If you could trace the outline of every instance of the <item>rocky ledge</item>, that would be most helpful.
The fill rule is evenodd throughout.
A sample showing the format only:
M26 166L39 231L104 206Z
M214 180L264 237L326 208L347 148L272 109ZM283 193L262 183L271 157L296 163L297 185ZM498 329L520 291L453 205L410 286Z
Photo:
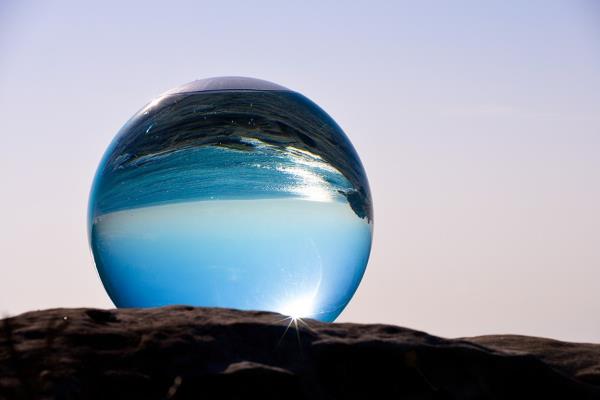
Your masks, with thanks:
M525 398L600 399L600 345L567 343L548 339L509 335L446 339L409 329L389 325L329 324L309 320L295 324L278 314L176 306L163 308L109 310L87 309L59 309L31 312L3 320L0 325L0 398L7 399L243 399L342 399L351 398L380 399L389 397L407 399L516 399Z

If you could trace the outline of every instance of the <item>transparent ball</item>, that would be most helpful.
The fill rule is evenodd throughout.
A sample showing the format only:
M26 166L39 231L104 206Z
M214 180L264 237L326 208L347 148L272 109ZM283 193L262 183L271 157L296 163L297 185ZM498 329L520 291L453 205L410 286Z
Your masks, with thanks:
M318 106L302 95L270 82L248 78L227 77L196 81L165 93L145 106L124 125L106 151L95 176L89 202L89 236L95 262L105 288L117 307L146 307L176 304L274 311L294 317L333 321L348 303L363 276L370 252L372 236L372 206L367 178L356 151L339 126Z

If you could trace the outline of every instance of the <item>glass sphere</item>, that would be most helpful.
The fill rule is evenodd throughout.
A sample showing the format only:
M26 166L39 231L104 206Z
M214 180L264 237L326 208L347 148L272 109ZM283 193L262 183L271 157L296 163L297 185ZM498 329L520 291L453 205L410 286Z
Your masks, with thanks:
M95 176L89 202L89 238L96 266L106 290L117 307L148 307L175 304L274 311L293 317L333 321L348 303L363 276L370 252L372 236L372 204L367 178L355 149L336 122L313 102L300 94L270 82L250 78L227 77L200 80L166 92L138 111L120 130L105 153Z

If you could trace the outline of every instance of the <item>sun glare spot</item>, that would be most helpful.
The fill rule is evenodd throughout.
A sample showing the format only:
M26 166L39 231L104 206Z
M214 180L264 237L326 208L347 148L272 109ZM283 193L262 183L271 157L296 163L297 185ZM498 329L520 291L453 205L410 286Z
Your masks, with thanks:
M289 303L283 305L280 310L280 313L287 316L293 320L299 320L303 318L308 318L314 316L314 295L297 298Z
M301 342L300 335L299 325L302 325L309 329L311 328L302 318L314 318L315 314L315 298L316 292L309 295L300 297L282 305L279 310L279 312L287 317L280 321L287 321L287 326L280 340L280 344L283 339L292 325L293 325L299 344Z

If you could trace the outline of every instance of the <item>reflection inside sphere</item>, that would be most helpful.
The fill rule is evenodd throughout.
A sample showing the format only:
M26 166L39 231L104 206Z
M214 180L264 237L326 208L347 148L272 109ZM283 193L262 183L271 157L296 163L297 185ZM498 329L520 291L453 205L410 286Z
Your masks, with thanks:
M99 274L111 298L118 307L146 307L176 304L276 311L294 317L333 321L345 307L359 284L368 260L372 234L372 206L366 175L354 148L339 126L319 107L302 95L272 83L248 78L215 78L195 82L173 90L146 105L127 122L108 148L97 171L90 198L89 225L91 246Z

